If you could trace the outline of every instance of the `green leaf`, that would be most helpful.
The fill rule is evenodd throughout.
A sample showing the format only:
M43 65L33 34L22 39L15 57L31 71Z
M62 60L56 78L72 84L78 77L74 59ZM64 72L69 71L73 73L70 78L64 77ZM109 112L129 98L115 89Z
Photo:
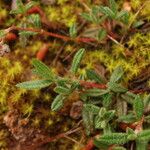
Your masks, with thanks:
M102 102L104 107L107 107L105 108L109 107L112 101L112 94L108 93L102 96L103 100Z
M101 109L97 106L92 104L84 104L84 108L88 111L94 114L98 114L100 110Z
M139 95L137 95L134 100L133 107L135 113L137 117L137 119L139 119L143 116L144 110L144 105L143 101Z
M73 60L71 68L71 72L75 74L76 73L78 69L83 56L85 52L85 49L80 49L75 55L73 59Z
M109 92L106 90L94 88L93 89L89 89L84 92L85 95L87 96L96 97L101 96Z
M116 83L111 82L107 82L109 83L107 84L109 89L114 92L117 93L124 93L128 91L129 90L120 85Z
M19 31L19 35L21 36L25 36L27 38L33 35L34 35L38 34L36 32L28 31Z
M60 95L56 96L56 97L53 101L51 105L51 107L52 111L56 111L60 110L63 106L65 97L63 95Z
M109 18L114 19L116 15L115 14L109 7L105 7L101 6L99 8L101 13L103 13L103 14L108 16Z
M41 22L40 15L38 14L33 14L28 17L28 18L31 23L37 28L41 28Z
M110 78L110 82L118 82L122 77L124 73L122 66L117 66L119 67L116 67L112 74Z
M43 88L48 86L53 82L50 80L37 80L33 81L29 81L20 83L16 85L16 86L20 88L29 89L29 90L32 89L38 89Z
M6 31L4 30L0 30L0 38L1 38L5 37L6 33Z
M91 14L87 13L83 13L81 14L82 18L83 18L88 21L92 21L92 19Z
M86 74L88 79L93 80L99 83L104 83L103 78L94 71L95 70L88 69L87 71L86 69Z
M29 1L31 2L28 2L25 6L26 11L33 7L33 6L37 5L37 2L33 1Z
M126 16L128 12L129 11L123 10L122 11L118 13L116 19L121 19L121 18Z
M106 37L107 33L105 29L100 29L98 33L98 40L100 40L100 41L104 39Z
M124 144L128 142L128 138L127 140L128 134L126 133L109 133L111 134L107 134L100 136L100 137L95 139L94 142L94 144L98 147L102 144L108 145L117 144Z
M77 35L77 29L76 24L74 24L70 27L69 32L70 36L73 38L75 38Z
M127 149L121 146L116 146L111 150L125 150Z
M116 4L115 0L109 0L109 4L111 9L114 13L116 13L118 8L117 7L117 2Z
M136 116L135 115L130 113L131 114L125 115L123 115L118 118L118 120L119 122L132 123L136 121Z
M61 86L57 86L54 90L56 93L63 94L69 94L70 92L71 91L67 88Z
M37 75L43 78L48 79L54 80L54 78L55 78L53 73L52 72L49 68L48 66L47 66L42 62L36 59L34 59L33 58L32 63L35 68L35 71Z
M105 128L107 124L105 120L103 120L98 116L96 116L94 121L95 129L104 129Z
M134 27L132 28L137 28L144 24L145 22L141 20L137 21L135 21L132 26Z
M16 10L12 10L11 9L10 14L21 14L25 13L25 8L22 2L22 0L16 0L17 9Z
M86 134L89 135L90 135L91 132L92 134L94 123L94 118L93 113L89 112L91 111L86 111L88 110L84 107L86 106L83 106L82 114L83 122L84 125L86 130Z
M150 129L146 129L148 130L143 130L142 132L138 133L138 140L145 141L150 141Z
M110 121L115 115L115 110L111 110L107 112L104 114L104 119L108 121Z

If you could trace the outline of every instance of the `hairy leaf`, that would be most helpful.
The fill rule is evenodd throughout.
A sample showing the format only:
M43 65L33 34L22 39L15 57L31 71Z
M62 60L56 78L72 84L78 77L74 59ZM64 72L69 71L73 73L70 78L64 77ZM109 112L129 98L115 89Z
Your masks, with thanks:
M35 71L37 74L39 76L46 79L49 79L53 80L54 78L54 76L52 72L48 67L49 66L47 66L42 62L36 59L34 59L33 58L32 63L35 68Z
M106 37L107 33L105 29L100 29L98 33L98 40L102 40Z
M106 90L94 88L92 89L90 89L86 90L84 94L87 96L96 97L101 96L109 92Z
M138 119L140 119L143 115L144 109L144 105L143 101L139 95L137 95L134 100L133 107L135 113Z
M139 133L138 134L138 140L146 141L150 141L150 129L146 129L148 130L144 130Z
M33 81L29 81L20 83L16 85L16 86L20 88L29 89L29 90L32 89L38 89L43 88L48 86L53 82L50 80L37 80Z
M119 93L124 93L128 91L129 90L120 85L116 83L111 82L107 82L109 83L107 84L109 89L114 92Z
M51 107L52 111L56 111L60 110L63 106L65 97L63 95L60 95L56 96L56 97L53 101L51 105Z
M62 94L69 94L70 92L71 91L67 88L62 86L58 86L53 90L57 93Z
M109 0L109 4L112 11L115 13L117 12L117 2L116 4L115 0Z
M84 104L84 108L88 111L94 114L98 114L100 109L98 106L91 104Z
M122 77L124 73L123 68L120 66L119 66L116 68L115 69L112 74L110 78L110 82L118 82Z
M128 138L127 140L128 134L126 133L109 133L111 134L107 134L100 136L100 137L95 139L94 142L97 147L98 147L102 144L110 145L115 144L124 144L128 142Z
M70 27L69 32L70 36L73 38L75 38L77 35L77 29L76 24L74 24Z
M103 13L103 14L108 16L109 18L114 19L115 18L115 14L109 7L105 7L101 6L99 8L101 13Z
M75 55L73 59L72 65L71 68L71 72L75 74L76 73L78 69L83 56L85 51L85 49L80 49Z
M88 79L93 80L99 83L103 83L104 82L101 76L97 74L94 70L89 69L87 70L86 71L86 72Z

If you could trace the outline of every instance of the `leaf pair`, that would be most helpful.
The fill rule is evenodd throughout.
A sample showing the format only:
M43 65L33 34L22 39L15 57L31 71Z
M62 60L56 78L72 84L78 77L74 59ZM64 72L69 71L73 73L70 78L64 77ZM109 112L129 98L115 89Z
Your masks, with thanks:
M16 86L21 88L30 89L34 89L43 88L48 86L52 83L54 82L55 77L51 71L45 64L40 61L36 59L33 59L32 63L35 68L34 67L33 73L42 78L44 79L41 80L29 81L17 84Z

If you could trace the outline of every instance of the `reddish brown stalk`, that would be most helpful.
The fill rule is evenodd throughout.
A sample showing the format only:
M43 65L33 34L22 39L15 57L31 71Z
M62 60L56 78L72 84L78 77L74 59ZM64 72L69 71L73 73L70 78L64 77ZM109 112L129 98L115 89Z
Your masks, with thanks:
M105 89L107 88L107 85L105 84L100 84L86 81L80 81L80 85L87 88L92 88Z
M86 88L92 88L105 89L107 88L107 85L105 84L101 84L92 82L84 81L80 81L80 85ZM150 88L146 88L148 89L133 90L128 90L131 92L137 94L139 93L150 92Z
M43 139L44 140L40 142L40 140L38 143L34 143L34 144L30 146L30 149L34 150L35 149L38 147L42 146L44 144L51 142L53 142L60 139L65 137L66 136L81 130L80 126L79 128L77 128L73 130L71 130L67 132L59 134L53 137L46 137Z
M80 42L87 43L91 42L96 41L95 39L87 38L77 38L73 39L67 36L62 35L46 31L42 29L29 28L25 28L14 26L11 27L5 30L9 32L13 30L29 31L35 32L39 34L44 36L48 36L56 38L61 39L64 41L69 41Z

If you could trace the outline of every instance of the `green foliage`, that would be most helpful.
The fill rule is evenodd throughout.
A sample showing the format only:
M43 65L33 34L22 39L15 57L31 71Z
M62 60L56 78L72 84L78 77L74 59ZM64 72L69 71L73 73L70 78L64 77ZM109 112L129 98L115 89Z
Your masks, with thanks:
M103 83L104 82L103 78L94 71L95 70L88 69L87 71L86 69L86 74L88 79L92 80L98 83Z
M144 105L143 100L139 97L141 96L137 95L134 100L133 106L134 110L135 113L137 118L140 119L143 115L144 109Z
M51 85L52 81L50 80L37 80L33 81L29 81L20 83L16 85L17 87L26 89L30 90L33 89L37 89L46 87L50 85Z
M34 73L42 78L47 79L55 80L53 79L55 78L54 75L49 67L48 67L42 62L36 59L34 59L33 58L32 63L34 67Z
M29 9L37 4L36 2L32 1L31 1L25 5L23 4L22 0L16 0L17 9L13 10L10 11L10 14L22 14L26 13Z
M128 91L129 90L125 88L119 84L111 82L110 82L107 84L109 89L114 92L117 93L124 93Z
M126 133L110 133L112 134L107 134L103 135L98 138L95 139L94 144L98 147L102 146L100 145L103 144L107 145L118 144L124 144L128 142L128 138L127 140L128 134Z
M122 78L123 74L124 74L123 69L121 66L117 66L119 67L115 68L114 72L112 73L110 78L110 82L117 82Z
M77 71L81 62L83 56L85 51L85 49L80 49L75 55L73 59L73 61L71 67L71 72L75 74Z
M70 37L75 38L77 35L77 28L76 24L74 24L70 27L69 31Z
M60 95L56 96L56 97L53 101L51 105L51 109L52 111L56 111L60 110L63 106L65 97L63 95Z

